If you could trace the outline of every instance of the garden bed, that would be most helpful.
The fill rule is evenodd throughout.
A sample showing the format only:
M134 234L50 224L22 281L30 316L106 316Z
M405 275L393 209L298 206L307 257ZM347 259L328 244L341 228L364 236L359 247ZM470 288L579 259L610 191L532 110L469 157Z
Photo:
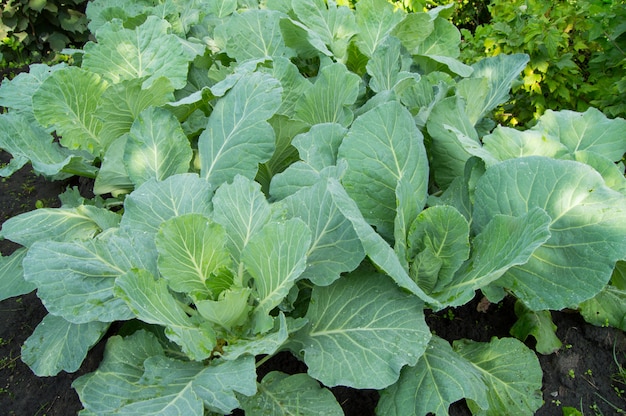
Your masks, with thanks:
M623 332L612 328L600 328L584 322L579 314L564 311L552 313L558 336L564 346L552 355L538 355L543 371L543 390L544 405L538 410L537 415L562 415L562 407L574 407L586 415L617 415L626 411L625 374L620 379L618 364L626 368L626 337ZM0 406L3 415L75 415L82 407L76 393L71 387L72 381L81 375L95 370L101 360L104 347L104 339L92 349L79 371L72 374L62 373L55 377L38 378L20 359L21 346L47 312L34 293L0 302ZM513 311L513 302L508 298L500 304L490 305L486 312L478 312L478 298L460 308L445 310L437 314L431 313L426 316L429 326L436 334L449 341L465 338L486 343L492 336L505 337L517 318ZM34 209L38 200L47 206L58 206L57 197L66 183L48 182L25 167L11 177L0 182L0 217L3 221L22 212ZM360 390L338 387L333 390L346 415L373 415L379 393L374 390ZM280 353L258 370L260 378L272 369L290 373L306 371L306 366L295 359L288 353ZM462 401L451 406L450 415L470 415ZM0 253L9 255L17 246L7 241L0 241ZM3 153L0 162L7 162L7 155ZM528 345L532 347L533 338L529 338Z

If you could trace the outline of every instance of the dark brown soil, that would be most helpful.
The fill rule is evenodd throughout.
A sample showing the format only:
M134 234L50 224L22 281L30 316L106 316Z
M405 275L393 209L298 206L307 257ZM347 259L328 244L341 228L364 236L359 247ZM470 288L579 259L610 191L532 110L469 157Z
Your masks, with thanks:
M626 385L616 377L619 365L626 367L626 335L620 330L595 327L585 323L577 313L553 312L553 319L558 328L557 334L564 346L557 353L547 356L537 355L544 371L543 388L544 406L535 414L543 416L563 414L563 407L574 407L585 415L611 415L626 414ZM21 345L47 312L34 293L0 302L0 416L75 415L82 407L75 392L71 387L71 382L80 375L95 370L102 356L103 341L93 349L79 371L73 374L62 373L55 377L37 378L20 359ZM440 336L450 341L463 338L488 342L493 336L506 337L516 318L513 311L513 302L510 298L497 305L491 305L485 313L477 311L478 298L461 308L436 314L427 314L428 325ZM47 206L58 206L57 196L67 184L51 183L33 174L27 167L7 179L0 179L0 222L20 213L34 209L37 200ZM362 416L373 415L379 392L340 387L332 389L347 415ZM307 371L305 366L286 353L280 353L260 368L260 374L275 370L293 373ZM467 407L461 402L452 405L450 415L470 415ZM0 241L0 253L9 255L17 246L7 241ZM0 163L8 161L6 153L0 153Z

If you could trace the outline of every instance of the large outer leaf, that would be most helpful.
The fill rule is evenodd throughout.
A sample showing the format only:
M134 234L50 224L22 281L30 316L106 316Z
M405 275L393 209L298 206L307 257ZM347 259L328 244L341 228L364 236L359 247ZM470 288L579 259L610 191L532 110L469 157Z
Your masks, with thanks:
M170 218L189 213L196 213L209 216L212 211L211 197L213 192L208 182L194 174L179 174L168 178L161 182L150 180L139 187L128 196L125 201L125 210L121 222L122 227L156 234L161 224Z
M487 386L488 410L479 409L476 403L470 401L468 404L474 415L486 415L497 416L505 414L532 415L543 403L541 390L542 382L542 370L538 360L534 353L518 340L511 338L505 338L501 339L493 338L490 343L482 343L464 340L454 342L453 347L462 357L470 362L480 371Z
M174 174L185 173L189 171L189 167L192 157L192 150L180 124L172 113L164 109L150 107L141 113L132 125L126 144L124 155L124 161L130 178L137 187L152 178L161 181Z
M396 213L396 188L401 180L406 183L418 207L422 208L426 200L428 181L428 163L422 135L416 126L410 113L397 102L393 101L378 106L356 119L340 147L338 156L348 161L348 169L343 180L344 187L350 196L354 199L366 220L377 228L378 232L387 237L393 236L394 221Z
M25 281L22 264L24 258L27 252L25 248L15 250L15 252L8 256L0 256L0 283L1 281L0 301L16 296L28 293L34 290L36 287L33 283Z
M40 377L57 375L61 370L71 373L79 369L89 350L104 334L109 327L109 323L99 322L89 322L82 324L73 324L60 317L48 314L39 324L31 335L25 342L22 348L21 357L36 375Z
M113 294L115 279L134 267L143 268L156 272L156 257L153 253L153 243L141 233L135 232L131 237L117 229L100 235L97 239L83 241L52 243L45 241L36 242L32 245L24 261L24 275L26 280L35 283L38 288L38 295L50 313L60 316L73 323L78 324L96 320L106 322L130 319L133 315L124 302Z
M163 349L154 335L144 331L139 331L125 338L118 336L111 337L107 343L103 360L97 371L78 378L73 384L83 404L87 410L96 414L155 415L171 414L176 415L203 416L203 403L209 410L227 414L239 405L234 391L250 396L256 392L256 375L253 357L243 357L235 361L225 362L213 360L209 366L205 366L201 363L181 361L165 357Z
M161 227L156 239L156 244L159 255L158 264L160 273L167 279L170 287L175 291L189 294L196 298L206 299L212 295L205 281L218 272L220 268L230 266L230 252L225 248L226 234L222 226L199 214L187 214L167 220Z
M148 88L160 77L168 78L175 89L181 89L186 85L187 77L188 63L195 57L183 47L177 36L167 33L170 26L166 21L154 16L149 16L143 24L133 29L125 29L119 20L104 24L97 32L98 43L89 42L84 46L83 68L101 75L107 80L113 83L117 83L124 80L147 77L143 84L143 88Z
M69 67L56 71L46 79L32 97L35 117L44 127L53 127L61 138L61 144L68 148L85 150L98 155L106 150L99 135L102 128L102 122L97 116L97 109L107 85L97 73L87 71L77 67Z
M53 141L53 137L37 124L22 115L13 113L0 115L0 148L14 156L8 168L4 165L0 170L0 176L9 176L22 167L29 160L34 171L49 176L57 175L65 169L69 170L69 166L73 159L79 161L84 158L91 159L91 155L83 152L70 151Z
M280 19L288 17L282 13L274 10L260 9L251 9L242 12L233 14L216 28L216 37L222 38L225 43L225 50L228 55L240 62L250 59L284 56L289 58L295 54L291 48L286 47L279 25Z
M481 373L468 361L455 352L446 341L433 335L428 347L415 366L404 367L398 381L383 391L376 410L378 415L393 416L420 416L429 414L448 415L448 409L451 404L464 398L470 399L484 409L487 405L487 389L482 379Z
M332 393L319 385L317 381L306 374L300 374L290 375L276 371L267 374L258 386L258 391L256 395L242 401L242 409L251 415L289 416L293 415L306 416L316 416L320 415L331 416L340 416L344 414Z
M335 63L322 67L315 83L300 99L296 104L295 111L295 118L311 125L323 123L337 123L347 127L353 120L353 111L348 107L355 103L358 96L360 79L357 75L351 72L342 63Z
M308 279L316 285L325 286L339 278L341 273L349 272L355 269L364 258L363 249L351 223L340 212L327 189L325 181L320 181L314 186L302 189L295 194L282 200L278 205L285 210L288 217L299 218L306 222L312 233L312 243L307 254L307 266L301 277ZM279 214L283 215L282 210L278 209Z
M268 161L275 148L275 133L268 121L280 107L282 88L277 80L266 74L255 72L240 79L224 98L218 101L209 119L206 129L199 138L198 145L201 162L201 176L207 179L213 186L218 186L224 182L231 181L238 173L252 179L256 174L259 164Z
M488 169L477 185L475 195L474 224L477 230L482 229L495 214L520 216L537 207L545 210L551 219L549 227L552 236L547 242L535 251L527 263L511 268L496 284L508 288L532 310L552 309L556 310L575 305L596 295L609 281L615 262L626 256L626 197L605 186L603 178L591 168L581 163L538 157L527 157L503 162Z
M311 323L297 333L296 339L301 343L309 374L328 386L344 385L356 388L384 388L397 381L403 365L414 365L423 353L431 335L424 321L423 303L412 295L404 293L386 276L373 272L358 270L326 287L314 287L306 317Z
M541 117L535 129L539 130L559 139L572 153L585 150L599 154L613 161L619 161L626 150L626 142L623 137L626 129L626 120L620 118L608 119L605 115L595 108L590 108L583 113L579 113L565 110L557 112L549 110Z
M307 225L301 220L294 218L281 223L270 222L251 238L242 253L242 259L246 269L254 279L254 286L258 300L255 310L254 324L256 332L265 332L273 327L273 320L268 314L275 307L279 305L306 267L306 256L311 243L311 233Z
M371 57L374 51L393 29L405 16L401 8L396 8L388 2L383 0L362 0L356 3L356 22L359 29L357 41L356 42L360 50L367 56Z
M210 326L200 326L194 323L169 291L166 280L154 277L153 273L140 269L133 269L116 279L115 288L115 295L124 300L133 313L144 322L164 326L166 336L172 341L180 345L184 353L192 360L200 361L209 357L216 344L216 338L215 334Z
M11 218L3 223L0 236L27 247L39 241L71 241L77 239L89 239L106 229L116 227L121 219L119 215L105 209L87 205L81 205L74 208L43 208L27 212Z

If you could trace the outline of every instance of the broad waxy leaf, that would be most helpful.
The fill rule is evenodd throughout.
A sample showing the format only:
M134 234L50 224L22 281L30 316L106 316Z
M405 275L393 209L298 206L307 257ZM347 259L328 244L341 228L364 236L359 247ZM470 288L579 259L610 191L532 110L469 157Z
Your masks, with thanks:
M60 316L73 323L80 324L92 321L110 322L131 319L133 315L122 299L115 296L113 290L116 278L121 276L134 267L147 269L156 272L156 258L151 241L138 231L131 236L117 230L111 230L92 240L68 242L59 242L52 244L46 241L38 241L31 246L24 261L24 276L26 280L36 284L38 289L38 295L50 313Z
M242 260L247 270L254 279L254 285L258 299L258 303L255 308L254 326L256 332L265 332L273 327L273 320L268 314L275 307L279 305L306 267L307 253L311 243L311 233L307 225L296 217L283 223L270 222L251 238L242 253Z
M98 118L102 120L103 124L100 134L100 138L106 148L116 139L129 132L133 123L140 113L151 106L158 107L174 99L173 93L174 88L169 80L163 77L155 80L149 88L141 89L146 77L126 80L110 86L103 93L97 111Z
M304 416L324 415L333 416L340 416L344 414L332 393L319 385L317 381L305 373L290 375L274 370L266 375L258 386L258 391L255 396L242 400L242 409L251 415L256 414L283 416L297 415Z
M470 400L468 404L474 415L533 414L543 404L541 388L542 384L542 371L538 359L534 353L518 340L511 338L505 338L501 339L493 338L490 343L482 343L466 340L454 341L453 346L454 350L463 358L471 362L481 374L487 386L487 393L488 409L484 410Z
M223 227L201 214L184 214L170 219L162 224L156 238L156 246L159 253L158 265L160 273L168 282L169 287L177 292L190 294L193 299L206 299L213 296L206 281L218 273L219 269L230 266L230 252L225 248L226 238L226 233Z
M9 176L21 168L29 161L34 171L48 176L52 176L73 171L71 164L74 159L78 164L83 160L89 161L93 158L89 153L69 150L52 141L53 137L37 124L20 114L12 112L7 114L0 114L0 148L14 156L9 165L0 168L0 176ZM86 173L93 174L93 169L86 166L84 168Z
M339 148L339 157L348 161L348 169L343 179L345 189L358 205L365 219L376 228L384 236L391 237L396 213L396 188L399 181L406 181L419 210L423 207L427 196L428 174L428 163L422 135L416 126L410 113L397 102L393 101L379 106L357 118Z
M471 257L457 272L452 280L433 295L443 303L452 306L458 306L464 304L473 298L475 290L485 286L499 278L508 270L515 266L525 264L540 246L546 242L551 236L549 228L551 218L541 208L536 208L518 217L495 215L483 230L473 240Z
M33 283L25 281L22 264L23 260L27 253L26 248L20 248L10 255L8 256L0 256L0 280L2 289L0 293L0 301L16 296L28 293L37 288Z
M531 311L518 301L515 305L515 313L518 319L510 330L511 335L524 342L530 334L535 338L536 342L535 350L540 353L546 355L554 353L563 345L556 335L556 326L552 321L550 311Z
M103 25L97 32L98 43L89 42L84 46L83 69L99 74L110 83L117 83L124 80L147 77L142 86L147 89L158 79L162 77L168 78L175 90L185 87L187 77L188 63L193 59L195 54L183 47L177 36L167 33L170 26L166 21L154 16L149 16L143 24L133 29L125 29L119 21L114 21Z
M538 157L527 157L508 160L489 168L477 184L475 196L477 202L474 209L474 224L477 230L481 230L493 216L499 214L519 216L539 207L549 215L550 239L533 253L528 262L510 269L496 284L509 289L532 310L552 309L557 310L576 305L600 292L611 276L615 262L623 257L626 252L626 197L605 186L603 178L589 166L576 162Z
M347 277L343 277L329 286L313 288L310 305L306 317L311 323L297 333L296 338L301 344L304 352L304 360L308 367L308 373L327 386L343 385L358 388L384 388L397 381L403 365L414 365L423 353L431 336L424 319L422 302L412 295L404 293L386 276L373 272L357 270Z
M376 48L405 16L400 8L396 8L388 2L383 0L360 0L356 5L356 23L359 29L356 43L361 51L367 56L371 57Z
M454 351L448 342L434 335L430 341L428 347L415 366L404 367L398 381L383 391L377 407L377 414L392 416L426 415L431 413L438 415L448 415L449 406L453 403L464 398L470 399L481 408L487 408L487 387L484 383L480 372L468 361Z
M218 186L224 182L231 181L238 173L252 179L256 174L259 164L268 161L275 148L275 136L272 127L266 120L273 116L280 106L282 88L277 80L268 75L256 72L239 80L223 99L218 101L209 119L206 129L199 138L198 145L201 162L201 176L207 179L213 186Z
M224 362L212 361L211 365L205 367L202 363L181 361L166 357L162 347L154 335L142 330L124 338L117 336L111 337L107 343L103 360L96 372L78 378L73 384L87 410L97 414L113 414L144 415L171 414L203 416L205 405L209 410L227 414L240 405L234 391L247 395L253 395L256 391L254 357L243 357L235 361Z
M81 324L73 324L60 317L48 314L44 318L25 342L22 348L21 357L36 375L40 377L57 375L61 371L72 373L78 370L91 347L96 344L108 329L109 323L94 321Z
M343 6L339 6L333 1L326 2L322 0L302 1L292 0L292 7L299 20L304 23L311 33L318 37L325 45L329 46L333 54L341 60L345 58L347 46L350 39L357 31L356 21L353 12L347 7Z
M335 205L324 181L320 181L316 185L301 190L297 193L281 201L279 205L287 211L287 216L301 219L306 222L312 233L312 243L307 254L307 268L299 278L308 279L315 285L326 286L339 278L341 273L353 271L359 264L365 256L360 242L350 221L346 219Z
M539 119L538 124L534 129L545 132L550 135L558 138L572 153L585 150L599 154L613 161L619 161L626 150L626 146L623 133L626 129L626 120L620 118L608 119L605 115L595 108L590 108L583 113L564 110L556 112L549 110Z
M126 302L131 311L143 322L165 326L165 334L172 341L178 344L191 359L198 361L208 358L216 344L216 336L211 327L206 325L200 326L194 323L184 311L172 294L168 291L167 282L163 279L155 279L154 275L146 270L133 269L116 279L115 288L115 294Z
M613 285L607 285L593 298L583 302L579 306L580 313L584 317L585 321L598 326L609 326L620 329L626 332L626 290L617 287Z
M151 107L142 112L134 122L128 135L124 155L124 162L130 178L137 187L152 178L161 181L170 176L188 172L192 156L192 150L179 122L168 110Z
M360 78L355 74L351 72L341 63L335 63L322 67L315 83L300 99L295 105L295 118L311 125L323 123L337 123L347 127L353 120L353 112L349 107L356 102L359 91Z
M170 218L189 213L195 213L209 216L212 211L211 199L213 191L209 183L194 174L181 174L172 176L161 182L150 180L141 185L125 199L125 209L120 225L124 228L143 231L156 234L161 224Z
M97 114L97 109L104 91L107 89L107 84L97 73L76 67L68 67L52 73L42 84L32 97L34 114L37 120L42 126L54 128L61 139L61 144L67 148L85 150L96 155L103 153L106 148L99 135L103 125Z
M242 252L255 234L259 232L269 220L271 214L269 205L258 184L241 176L236 176L232 184L223 184L216 192L214 198L214 220L222 226L226 232L227 246L237 268L236 282L238 286L244 286L243 275Z
M396 253L388 244L365 220L355 203L348 195L339 182L335 179L329 179L327 185L334 202L341 212L351 223L360 240L366 254L380 269L386 273L401 287L409 291L431 305L440 305L439 301L425 294L423 290L411 279Z
M215 29L217 36L223 38L225 43L225 50L228 55L240 62L251 59L282 56L287 57L293 57L295 52L286 46L279 25L280 19L288 17L282 13L274 10L260 9L251 9L242 12L233 14Z
M108 210L89 205L81 205L74 208L43 208L27 212L11 218L3 223L0 236L28 247L39 241L71 241L77 239L89 239L107 229L116 227L120 221L120 216Z

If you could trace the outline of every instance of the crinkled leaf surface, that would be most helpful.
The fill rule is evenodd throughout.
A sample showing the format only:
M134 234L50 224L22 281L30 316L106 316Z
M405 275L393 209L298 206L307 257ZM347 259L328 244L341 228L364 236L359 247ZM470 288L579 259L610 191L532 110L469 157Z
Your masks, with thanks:
M163 181L150 180L141 185L128 196L125 201L125 210L120 224L124 228L149 232L155 234L163 222L173 217L189 213L196 213L209 216L212 211L211 199L213 194L212 188L208 182L195 174L187 173L172 176Z
M589 166L576 162L538 157L528 157L508 160L489 168L477 184L475 196L474 223L477 230L482 229L492 217L498 214L519 216L539 207L549 215L550 239L533 253L528 262L510 269L496 284L508 288L532 310L559 310L579 303L599 293L609 280L616 261L624 257L626 248L626 197L606 186L602 177Z
M5 238L28 247L39 241L71 241L77 239L90 239L104 230L116 227L120 220L120 216L108 210L89 205L81 205L74 208L43 208L27 212L11 218L3 223L0 235Z
M23 260L26 255L27 251L25 248L20 248L8 256L0 256L0 279L2 289L0 293L0 301L16 296L28 293L37 288L33 283L25 281L22 264Z
M297 333L296 339L301 343L309 374L328 386L344 385L356 388L374 388L379 389L389 386L397 380L403 365L415 365L419 357L423 354L431 335L424 320L423 303L415 296L402 292L387 276L373 272L358 270L326 287L314 287L306 317L311 323Z
M251 415L261 415L288 416L292 415L309 416L320 415L339 416L344 414L340 406L331 392L325 388L321 387L317 381L306 374L298 374L290 375L274 370L266 375L258 386L258 392L254 397L242 399L242 409Z
M183 47L177 36L168 33L169 23L155 16L149 16L143 24L133 29L125 29L119 20L104 24L97 32L98 43L89 42L84 46L83 69L99 74L105 79L113 83L117 83L124 80L147 77L143 84L143 88L149 88L158 78L163 77L169 79L175 89L179 89L185 86L187 79L188 64L195 56Z
M275 307L279 305L306 267L307 253L311 243L311 233L307 225L300 219L295 218L282 222L270 222L251 238L242 253L242 260L247 270L254 279L254 285L258 302L255 308L254 324L256 332L265 332L273 327L273 320L268 314Z
M166 336L172 341L180 345L183 351L192 359L198 361L208 358L216 344L215 334L210 326L205 325L201 326L194 323L184 311L182 307L168 290L166 279L155 278L153 274L145 270L139 269L132 269L115 280L115 294L126 302L131 311L143 322L164 326Z
M427 415L427 414L446 415L451 404L464 398L470 399L482 408L487 408L487 387L483 381L481 373L468 361L455 352L448 342L433 335L426 350L415 366L404 366L398 381L383 391L377 407L377 414L392 416Z
M230 265L230 254L226 247L226 234L224 228L210 219L200 214L187 214L174 217L163 223L156 237L156 244L159 254L158 265L161 275L167 279L169 287L175 291L189 294L195 299L208 299L212 294L205 281L218 273L219 269Z
M468 404L474 415L533 414L543 403L541 388L542 384L542 371L536 355L521 342L512 338L493 339L488 343L482 343L466 340L454 341L453 346L454 350L466 360L472 363L481 374L487 386L487 398L489 407L486 411L482 409L475 403L469 400Z
M150 179L161 181L172 175L188 172L192 156L192 149L180 124L174 115L165 109L150 107L142 112L133 123L128 136L124 153L124 162L130 178L137 187Z
M98 118L97 109L103 93L107 87L107 83L96 73L77 67L67 67L52 73L32 96L34 113L38 122L45 127L52 127L61 138L60 142L64 146L71 149L81 149L98 155L106 150L99 134L102 129L102 121Z
M201 162L201 176L207 179L212 185L217 186L232 179L238 174L251 178L256 175L258 164L268 161L275 148L275 134L271 126L267 121L280 108L282 88L277 80L266 74L255 72L248 76L241 78L223 99L218 101L209 119L206 129L201 135L198 141L198 146Z
M153 243L142 233L136 232L131 236L116 229L102 234L96 239L81 241L51 243L47 241L38 241L31 246L24 261L24 275L26 280L36 284L38 289L38 295L50 313L60 316L73 323L78 324L94 321L110 322L131 319L133 315L122 299L115 296L113 290L116 278L122 276L133 267L144 268L156 272L156 256L153 252Z
M87 410L97 414L158 415L156 414L203 415L205 406L209 410L227 414L240 405L234 391L247 395L253 395L256 391L256 375L253 357L243 357L235 361L226 362L212 361L208 367L201 363L181 361L166 357L163 349L154 335L144 331L139 331L127 337L114 336L109 339L101 365L97 371L78 378L73 384Z
M38 377L54 376L63 371L70 373L77 371L85 358L90 348L97 343L109 327L109 323L94 321L81 324L70 323L61 317L48 314L38 325L22 347L21 358Z
M342 181L347 192L354 199L366 220L376 228L384 236L392 236L396 211L396 188L399 181L405 181L417 205L422 208L426 200L428 181L428 163L421 133L417 128L410 113L397 102L393 101L379 106L357 118L340 146L338 157L348 161L348 169Z

